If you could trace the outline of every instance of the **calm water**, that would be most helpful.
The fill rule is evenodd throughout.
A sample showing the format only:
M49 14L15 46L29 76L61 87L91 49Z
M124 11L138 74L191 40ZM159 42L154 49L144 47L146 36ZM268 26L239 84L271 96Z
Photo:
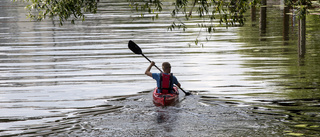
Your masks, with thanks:
M138 13L132 13L126 1L100 1L98 13L93 15L89 14L85 22L76 22L75 26L67 22L61 27L57 20L46 20L42 22L34 22L25 18L24 4L4 0L0 2L0 136L7 135L39 136L43 135L80 136L221 136L249 135L254 136L318 135L320 123L319 96L319 77L320 73L319 64L319 16L310 16L308 21L307 50L305 57L299 57L297 51L297 21L290 17L289 40L283 40L282 25L282 12L278 6L271 7L268 11L267 29L265 34L261 34L259 30L259 21L253 22L248 21L244 27L217 27L215 33L209 35L204 32L199 35L199 29L194 26L203 20L194 19L187 22L188 28L185 33L181 30L167 31L167 27L174 21L166 10L160 15L160 19L153 21L150 17L140 18ZM193 96L180 95L180 103L174 107L160 108L153 105L150 91L155 87L155 81L143 74L149 63L145 58L134 54L126 47L129 40L135 41L142 49L144 53L159 66L165 61L171 62L172 71L178 78L184 89L193 92ZM203 40L203 46L193 44L197 38ZM151 71L157 72L156 68Z

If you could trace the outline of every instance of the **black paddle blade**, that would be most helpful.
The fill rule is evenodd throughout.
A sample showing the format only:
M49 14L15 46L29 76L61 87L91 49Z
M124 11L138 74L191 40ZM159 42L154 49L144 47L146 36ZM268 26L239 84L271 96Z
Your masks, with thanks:
M136 54L142 54L142 50L141 49L137 44L130 40L128 44L128 48L133 52Z
M189 92L184 93L187 95L185 96L191 95L193 95Z

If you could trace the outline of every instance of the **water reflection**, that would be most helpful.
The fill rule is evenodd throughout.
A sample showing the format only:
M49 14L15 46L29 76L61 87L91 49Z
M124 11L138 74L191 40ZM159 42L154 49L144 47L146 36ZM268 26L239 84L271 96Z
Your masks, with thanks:
M283 19L284 24L279 24L272 22L273 27L267 27L271 32L266 32L267 41L258 43L254 40L250 39L244 42L248 43L248 44L241 53L248 55L250 57L254 57L251 61L247 60L243 65L247 67L256 67L260 70L247 72L247 73L258 77L257 80L266 80L271 87L270 91L274 91L269 94L275 99L261 100L262 104L257 103L256 112L259 113L264 113L272 115L280 115L292 129L288 129L286 135L316 135L320 132L317 127L319 127L318 116L319 110L316 108L319 101L318 70L314 68L319 68L317 61L319 58L317 53L313 52L313 54L307 54L309 50L313 51L319 48L313 46L316 40L307 37L306 46L301 45L301 41L298 41L299 36L295 31L297 26L289 25L287 24L296 24L297 21L289 23L288 16L286 13ZM278 37L274 37L277 32L275 29L281 28L282 26L284 28L282 37L285 41L281 43L275 41L281 41ZM306 26L314 26L313 22L319 18L311 15L307 17L310 21ZM256 34L259 32L253 30L246 32L242 32L239 34L246 38L251 33ZM313 31L314 29L308 32L308 37L313 37L317 36L317 31ZM284 99L276 99L274 93L278 92L280 92ZM288 13L288 9L285 8L283 12ZM278 10L269 12L269 13L276 12ZM294 18L291 15L290 18ZM256 96L254 93L252 96Z
M260 37L263 38L259 40L263 41L267 40L264 37L266 32L267 32L266 28L267 30L267 0L263 0L261 1L260 14Z
M157 122L159 127L158 127L159 129L158 130L166 132L171 132L173 131L175 126L179 126L175 124L177 119L178 119L178 118L177 114L176 114L178 110L168 109L170 110L166 109L161 109L157 111Z

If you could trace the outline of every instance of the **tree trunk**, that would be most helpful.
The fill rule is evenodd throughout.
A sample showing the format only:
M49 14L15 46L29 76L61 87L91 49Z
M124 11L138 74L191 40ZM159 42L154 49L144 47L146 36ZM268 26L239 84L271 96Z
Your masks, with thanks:
M298 44L299 48L298 48L299 50L299 55L300 57L304 57L304 56L306 52L306 17L304 16L305 17L301 17L299 21L299 45Z
M266 32L267 22L267 13L266 15L267 11L267 6L266 8L267 4L267 1L265 0L261 0L260 15L260 36L264 36ZM263 38L264 39L259 39L262 41L266 40Z

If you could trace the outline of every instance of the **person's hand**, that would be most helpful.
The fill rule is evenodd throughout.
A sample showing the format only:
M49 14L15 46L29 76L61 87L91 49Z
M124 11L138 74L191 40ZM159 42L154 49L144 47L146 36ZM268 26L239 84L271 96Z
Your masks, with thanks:
M153 61L152 60L150 65L153 66L155 65L155 62Z

